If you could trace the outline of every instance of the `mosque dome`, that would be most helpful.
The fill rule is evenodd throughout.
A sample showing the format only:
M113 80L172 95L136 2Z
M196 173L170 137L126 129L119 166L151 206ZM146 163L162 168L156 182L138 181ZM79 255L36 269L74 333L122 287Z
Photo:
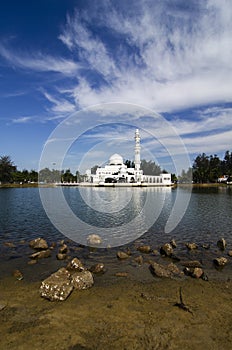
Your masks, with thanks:
M110 158L109 160L109 164L112 165L123 165L123 159L121 155L117 154L113 154Z

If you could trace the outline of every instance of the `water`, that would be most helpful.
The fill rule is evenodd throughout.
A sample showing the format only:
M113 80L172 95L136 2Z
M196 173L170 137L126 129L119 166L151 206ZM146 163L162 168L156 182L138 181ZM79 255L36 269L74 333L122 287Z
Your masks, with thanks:
M89 233L101 233L104 243L113 242L112 246L127 244L132 247L134 242L148 244L157 249L160 245L167 242L173 237L179 244L179 254L186 254L186 249L183 242L195 242L200 245L206 243L211 244L215 251L218 238L223 237L227 240L228 249L232 249L232 187L179 187L175 189L169 188L79 188L68 187L64 188L43 188L44 193L52 200L52 208L63 225L69 231L66 238L50 221L46 214L41 202L38 188L0 188L0 261L11 261L27 257L32 252L28 246L28 241L39 236L44 237L50 243L69 238L76 241L72 244L78 248L78 243L85 243ZM190 203L178 225L169 233L165 233L165 227L176 199L177 195L183 200L190 194ZM59 203L55 200L59 191L62 191L71 211L84 223L79 226L71 227L73 221L66 217L63 212L59 212ZM115 257L115 250L105 250L98 251L95 256ZM15 248L10 249L5 246L5 242L14 242ZM82 248L82 255L89 256L89 248ZM113 233L109 239L109 232ZM211 255L207 253L211 260Z

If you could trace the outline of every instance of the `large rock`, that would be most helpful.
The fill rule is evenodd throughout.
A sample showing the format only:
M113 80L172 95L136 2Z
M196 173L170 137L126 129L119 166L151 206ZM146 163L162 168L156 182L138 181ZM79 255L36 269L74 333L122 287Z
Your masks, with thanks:
M42 238L37 238L35 239L30 241L29 244L30 247L37 250L44 250L48 249L48 245L46 241Z
M51 301L61 301L65 300L69 296L73 289L73 286L71 282L70 274L65 268L61 268L46 279L41 283L40 290L40 295L45 298Z
M160 254L163 255L170 257L171 257L173 253L173 249L171 244L169 243L164 244L163 246L161 246L160 250Z
M153 274L158 277L169 277L180 276L181 274L181 272L176 265L172 263L166 266L158 264L159 263L154 262L150 265L150 269Z
M227 244L225 239L223 238L222 238L218 240L217 243L218 248L222 250L225 250Z
M93 277L93 276L91 272L87 270L85 270L83 271L75 272L71 277L71 282L74 288L79 290L91 288L94 282Z

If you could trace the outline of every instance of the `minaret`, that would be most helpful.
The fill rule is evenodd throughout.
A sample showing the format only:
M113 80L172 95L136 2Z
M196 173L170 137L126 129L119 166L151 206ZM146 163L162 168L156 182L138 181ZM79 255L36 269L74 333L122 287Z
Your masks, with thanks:
M140 148L141 150L140 143L140 138L139 131L140 130L136 129L135 134L135 170L139 172L140 170Z

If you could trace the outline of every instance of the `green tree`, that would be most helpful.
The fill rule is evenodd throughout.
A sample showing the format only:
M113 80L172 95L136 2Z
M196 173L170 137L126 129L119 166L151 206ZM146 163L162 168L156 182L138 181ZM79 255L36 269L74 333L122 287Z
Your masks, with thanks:
M12 160L11 160L10 156L1 156L0 159L0 181L3 183L13 182L13 174L16 170L16 166L14 165Z
M160 175L162 171L161 170L160 166L158 165L154 162L150 160L151 161L147 161L143 159L142 161L141 159L141 168L143 171L145 175Z
M209 162L209 158L205 153L201 153L203 154L198 155L194 161L193 166L193 181L197 183L205 183L209 182L209 177L210 169Z

